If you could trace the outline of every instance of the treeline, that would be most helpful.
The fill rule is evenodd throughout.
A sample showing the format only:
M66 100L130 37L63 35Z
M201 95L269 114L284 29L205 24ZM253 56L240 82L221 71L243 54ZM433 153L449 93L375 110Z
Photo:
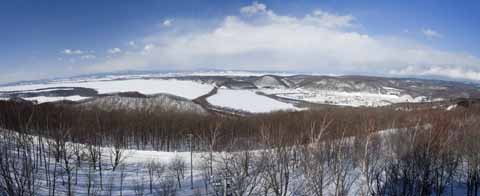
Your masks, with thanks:
M190 138L189 134L193 135L194 146L196 150L204 150L209 147L208 143L215 139L215 149L222 149L234 143L250 142L254 146L260 144L258 141L265 132L269 132L276 141L291 145L296 141L309 142L308 137L311 131L319 129L328 123L325 139L343 136L352 136L363 130L368 123L374 123L377 130L399 127L407 127L415 125L418 119L422 119L431 115L432 111L414 112L397 111L383 108L344 108L328 109L319 111L282 112L263 114L245 117L226 117L193 113L167 112L160 110L115 110L107 111L97 108L47 103L36 105L22 102L0 101L0 127L13 131L52 138L57 138L67 132L69 136L65 136L68 141L86 144L105 146L115 145L127 148L148 149L167 151L186 150L185 146ZM280 136L284 140L277 140Z

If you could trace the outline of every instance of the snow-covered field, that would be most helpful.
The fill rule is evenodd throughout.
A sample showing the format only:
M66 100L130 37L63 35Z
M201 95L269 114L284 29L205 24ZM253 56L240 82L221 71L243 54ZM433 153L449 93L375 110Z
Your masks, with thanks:
M91 88L96 90L100 93L109 93L135 91L148 95L160 93L166 93L190 99L193 99L205 94L212 90L213 86L208 84L204 84L192 81L188 81L171 79L134 79L130 80L122 80L100 81L76 82L67 82L57 83L39 84L23 85L0 87L0 91L28 91L45 88L66 87L78 87ZM61 97L59 99L68 99L71 97ZM41 97L39 97L40 100L45 100ZM77 98L76 96L71 98Z
M425 101L426 97L416 97L414 98L408 95L388 94L377 94L373 93L361 92L346 92L323 90L315 90L298 88L296 89L262 89L262 92L269 94L273 94L282 97L292 99L299 100L316 103L349 106L359 107L360 106L371 106L375 107L388 105L393 103L408 102L420 102Z
M382 87L387 91L382 93L360 92L348 92L307 88L289 88L280 81L273 77L269 76L265 76L254 82L255 85L261 89L257 90L248 90L242 89L234 90L220 89L217 95L208 98L208 101L214 105L252 112L268 112L276 110L298 109L290 104L281 102L255 93L257 91L280 97L315 103L358 107L359 106L368 106L372 107L389 105L393 103L408 102L416 102L429 101L426 97L422 96L418 97L402 94L402 90L389 87ZM29 84L0 87L0 92L22 91L22 93L35 93L46 92L56 90L73 90L69 87L81 87L95 89L101 94L105 93L128 92L136 91L143 94L149 95L161 93L166 93L190 99L194 99L208 93L214 88L215 84L200 83L196 81L161 78L168 76L243 76L252 75L259 76L265 73L237 72L229 71L218 72L164 73L156 75L111 75L95 78L81 78L66 80L53 80L48 83ZM39 103L64 100L78 101L89 97L72 96L66 97L46 97L41 96L25 98L29 100L37 100ZM154 77L158 76L160 78L152 79L146 76Z
M300 109L290 104L281 102L262 95L258 95L254 90L237 90L223 89L219 89L217 93L206 100L213 105L224 107L256 113L261 113L274 111L281 110L296 110Z

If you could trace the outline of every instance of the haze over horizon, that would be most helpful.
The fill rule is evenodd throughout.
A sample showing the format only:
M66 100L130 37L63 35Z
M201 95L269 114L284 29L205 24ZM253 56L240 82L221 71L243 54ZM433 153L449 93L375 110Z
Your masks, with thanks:
M293 1L289 2L269 1L154 1L131 2L123 1L48 1L48 3L36 1L16 1L4 2L0 8L0 23L6 30L0 32L1 43L0 48L0 83L94 73L130 70L187 70L210 69L237 70L260 70L310 72L329 74L354 74L384 76L434 77L459 80L480 81L480 29L478 25L480 3L473 1L387 1L327 1Z

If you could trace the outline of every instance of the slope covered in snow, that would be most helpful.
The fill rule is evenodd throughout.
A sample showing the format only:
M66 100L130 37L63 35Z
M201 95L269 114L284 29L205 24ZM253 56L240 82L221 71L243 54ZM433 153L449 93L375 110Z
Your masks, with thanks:
M263 76L254 81L254 84L259 88L286 88L287 86L283 81L275 76L270 75L267 75Z
M154 96L144 97L128 97L116 95L106 96L95 98L82 103L83 106L94 106L106 110L124 109L129 110L151 110L156 109L164 111L190 112L199 113L204 113L206 112L200 105L196 104L190 100L184 98L166 94L159 94Z
M224 107L256 113L261 113L274 111L281 110L296 110L300 109L291 104L285 103L260 95L256 94L256 92L252 90L239 90L219 89L217 94L207 98L207 101L213 105Z

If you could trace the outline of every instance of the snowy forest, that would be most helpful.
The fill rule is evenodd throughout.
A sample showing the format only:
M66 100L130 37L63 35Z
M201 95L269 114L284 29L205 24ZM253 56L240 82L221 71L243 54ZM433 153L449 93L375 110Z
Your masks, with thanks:
M458 107L453 110L411 107L402 111L391 107L368 108L336 107L315 110L297 111L283 111L242 116L236 116L179 112L149 109L122 111L55 103L36 104L14 101L0 101L0 195L26 196L31 195L218 195L273 195L277 196L298 195L462 195L478 195L480 186L480 110L479 106Z

